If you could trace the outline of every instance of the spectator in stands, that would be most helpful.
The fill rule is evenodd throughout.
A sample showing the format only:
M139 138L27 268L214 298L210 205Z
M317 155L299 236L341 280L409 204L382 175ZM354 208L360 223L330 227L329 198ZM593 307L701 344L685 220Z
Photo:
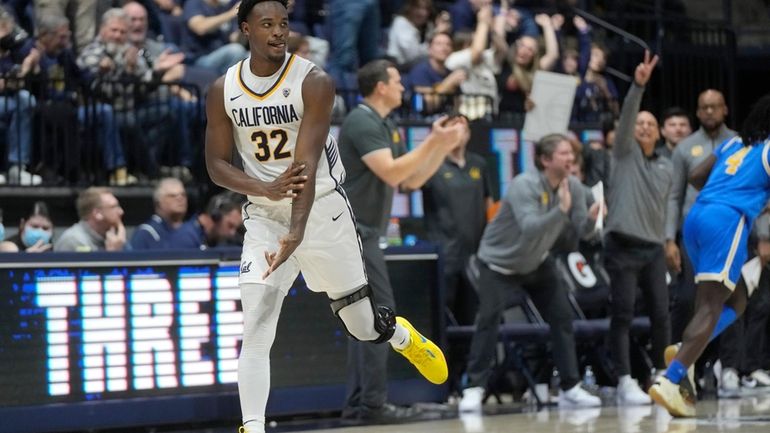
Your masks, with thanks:
M54 243L54 252L83 252L106 251L118 251L123 250L126 240L126 231L122 221L124 211L110 189L102 187L91 187L79 193L76 203L77 210L80 220L64 232Z
M328 13L327 20L330 30L329 38L331 46L331 51L328 71L335 81L338 90L345 92L356 88L355 79L355 74L359 66L381 57L381 18L378 0L328 0ZM352 100L347 100L348 105L352 107Z
M8 172L7 181L12 184L37 185L42 182L41 176L28 172L31 161L32 139L32 120L37 99L25 88L25 78L38 67L40 55L34 45L34 41L17 24L13 16L4 8L0 6L0 77L0 119L5 122L5 138L8 155Z
M689 176L698 165L710 155L716 147L724 141L735 136L737 132L728 128L725 124L728 109L721 91L709 89L699 94L696 115L701 125L699 129L679 142L672 154L673 178L671 191L668 199L666 219L666 258L669 269L675 274L679 274L678 282L673 286L674 292L672 309L672 341L681 341L682 335L692 315L695 297L695 287L693 269L682 242L680 232L682 223L699 192L688 181Z
M129 19L125 11L119 8L114 8L104 12L99 36L83 50L77 61L79 66L94 78L92 86L101 97L112 102L127 154L133 162L133 169L141 169L145 175L154 178L158 176L161 151L169 146L174 152L179 144L184 116L178 114L174 109L175 98L164 98L162 94L156 93L157 83L154 78L153 69L139 49L128 41ZM186 147L183 141L181 147Z
M501 0L500 3L499 15L502 19L506 42L509 44L514 44L515 40L522 36L530 36L537 39L541 34L531 12L527 9L520 7L512 7L513 0Z
M455 34L455 43L456 49L446 60L445 64L447 69L452 71L465 70L468 77L460 83L461 97L458 111L469 119L489 118L496 113L499 98L497 85L495 76L499 69L507 48L502 31L502 19L494 21L492 6L488 5L479 9L476 29L473 34L459 33ZM492 47L488 46L491 33Z
M602 126L602 132L603 140L590 140L583 150L584 170L585 179L584 183L589 186L593 186L602 180L606 192L609 186L609 180L611 168L611 158L610 151L614 145L615 129L615 121L606 121Z
M550 71L555 65L559 57L558 44L552 22L549 16L545 14L537 14L534 20L542 27L546 50L544 55L540 58L537 39L526 35L519 37L509 49L507 58L498 77L498 83L501 100L498 108L502 117L516 117L516 113L520 115L534 106L529 98L532 88L535 72L539 70Z
M242 223L241 209L244 201L230 193L225 192L213 196L208 202L204 211L195 216L180 226L169 238L169 245L179 249L198 249L202 250L224 244L230 239L236 236L238 230Z
M429 41L429 55L427 59L415 65L410 71L405 80L405 86L414 93L413 98L424 101L424 114L433 114L448 105L447 95L454 95L459 89L460 85L467 77L467 73L463 68L450 72L446 67L445 63L452 50L452 37L446 33L434 33Z
M184 30L183 9L184 0L152 0L153 5L157 16L160 22L161 31L164 41L175 44L180 44L182 40L182 34Z
M44 125L48 124L59 125L55 130L62 131L72 130L68 114L72 111L82 125L93 125L95 128L86 128L85 134L94 134L102 155L102 161L96 163L107 170L114 185L124 185L136 183L136 178L128 174L120 136L112 106L105 103L87 100L85 104L81 103L81 85L85 84L85 76L76 63L75 55L70 47L70 36L69 23L66 17L58 15L40 14L37 23L37 48L41 52L40 73L47 83L41 95L44 100L38 108L42 113ZM65 170L77 169L79 175L86 169L78 147L52 148L56 143L44 142L42 152L45 163L51 169L56 169L58 165L64 165ZM62 135L54 138L64 144L79 145L80 137L77 130L73 131L75 143L69 143Z
M607 49L595 43L591 46L591 54L587 70L576 91L576 108L573 112L573 120L579 122L600 122L606 119L615 119L618 114L618 92L611 78L605 73L608 54Z
M71 29L74 35L74 43L75 51L78 52L91 42L96 34L98 1L96 0L34 0L34 5L36 21L42 16L47 15L54 15L67 18L72 25Z
M466 118L460 117L463 128L460 145L449 153L440 168L422 187L423 196L424 220L429 240L440 246L443 259L443 274L446 306L452 314L456 324L465 325L473 324L478 305L478 298L464 271L469 258L477 251L487 220L487 211L492 204L493 196L491 174L483 157L475 153L467 151L467 146L471 138L471 130ZM460 390L459 374L463 370L468 347L457 350L453 347L448 356L449 367L452 375L450 385L453 390Z
M591 51L591 32L590 27L582 17L576 15L573 19L573 23L577 33L577 37L578 45L577 49L567 47L561 30L564 24L564 16L560 14L556 14L551 17L553 26L556 33L559 44L559 51L561 54L561 60L556 69L559 72L576 77L579 81L582 80L587 70Z
M290 27L289 52L295 53L292 50L292 42L303 41L301 45L306 45L307 49L307 53L300 53L301 56L311 61L317 66L321 68L325 68L329 54L330 47L328 41L319 37L312 36L309 31L305 23L298 23L292 20L292 13L295 9L295 0L289 0L287 4L287 9L290 14Z
M556 244L572 244L575 249L579 238L591 232L599 210L598 203L586 210L585 190L578 180L569 176L574 160L573 148L566 136L551 133L535 144L535 162L537 170L518 175L511 182L496 216L485 228L477 254L479 298L480 305L467 366L468 379L459 408L461 412L475 412L480 410L496 347L501 316L506 306L507 292L512 288L525 291L550 325L554 361L560 374L559 405L564 406L600 406L601 400L581 388L572 324L573 311L567 296L567 289L558 276L555 260L549 253Z
M663 143L659 148L659 152L668 158L672 158L673 153L677 144L692 133L689 116L686 111L680 107L670 107L664 111L662 118L663 124L660 133L663 139Z
M48 207L44 202L38 201L33 204L31 212L27 217L21 219L18 233L14 236L10 237L7 241L15 244L19 251L31 253L45 252L52 250L53 223L51 219Z
M154 80L168 84L168 87L162 87L152 95L151 99L155 100L156 112L162 110L171 118L176 130L175 138L168 163L174 167L161 166L161 174L175 176L187 183L193 180L191 172L195 150L193 145L192 126L195 122L203 122L197 96L185 88L175 83L185 80L188 69L201 69L211 83L217 77L203 68L183 64L184 53L180 52L173 46L159 42L148 37L147 28L148 24L147 11L139 2L132 1L125 4L123 8L130 21L128 39L137 48L152 70Z
M427 37L434 31L447 33L451 30L449 21L445 19L437 19L435 27L430 21L433 5L431 0L408 0L404 6L400 14L396 15L388 33L388 42L387 55L391 57L402 71L407 71L415 64L428 56L428 48ZM447 16L445 12L441 16Z
M656 118L649 112L640 110L641 99L646 85L658 60L657 56L650 58L650 53L646 51L644 61L636 67L634 81L625 99L612 152L612 171L609 190L609 212L606 225L605 248L605 264L611 280L611 310L610 345L618 377L617 400L620 405L650 404L651 400L631 376L630 355L630 327L634 314L637 288L641 288L651 321L652 363L657 370L665 369L663 353L670 340L669 296L666 281L666 265L663 252L665 211L672 180L672 166L670 160L654 151L660 132Z
M176 246L169 242L173 232L183 224L188 208L187 195L183 183L177 178L165 178L160 180L153 193L153 200L155 212L148 221L138 226L135 230L129 242L130 249L137 250L176 248Z
M240 33L235 25L235 19L240 2L233 0L223 2L218 0L185 0L183 16L187 28L183 34L182 47L185 52L187 61L197 66L204 67L214 71L218 74L224 74L230 66L247 57L248 52L240 42Z

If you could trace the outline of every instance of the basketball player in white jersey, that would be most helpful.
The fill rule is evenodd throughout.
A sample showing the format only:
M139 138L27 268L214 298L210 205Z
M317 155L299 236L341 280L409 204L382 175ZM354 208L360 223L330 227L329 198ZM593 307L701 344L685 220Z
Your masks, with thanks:
M340 184L344 178L344 169L339 161L336 143L329 133L334 87L330 77L307 60L286 53L289 32L286 0L242 0L238 14L238 23L250 46L250 57L233 66L211 86L207 100L206 161L209 174L216 184L248 196L249 202L244 208L245 235L240 276L241 295L244 314L244 334L239 362L238 383L245 433L264 432L265 410L270 381L269 356L283 299L301 269L310 290L327 292L333 311L353 339L377 343L389 342L395 350L407 357L430 382L443 383L447 377L447 366L441 350L417 332L405 319L395 316L391 309L373 304L352 212ZM243 171L230 164L234 144L243 161Z

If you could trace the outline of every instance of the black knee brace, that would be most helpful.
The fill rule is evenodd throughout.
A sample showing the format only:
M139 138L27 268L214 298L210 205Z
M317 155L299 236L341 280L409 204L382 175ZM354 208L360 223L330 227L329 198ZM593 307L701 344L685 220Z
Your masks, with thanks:
M367 284L355 292L343 298L336 300L330 300L330 305L333 312L343 325L343 327L348 335L355 339L355 338L349 331L345 323L338 314L340 310L364 298L368 298L371 306L374 317L374 327L376 332L381 336L371 342L379 344L390 340L394 333L396 328L396 317L394 311L390 308L386 306L375 306L371 294L371 289Z

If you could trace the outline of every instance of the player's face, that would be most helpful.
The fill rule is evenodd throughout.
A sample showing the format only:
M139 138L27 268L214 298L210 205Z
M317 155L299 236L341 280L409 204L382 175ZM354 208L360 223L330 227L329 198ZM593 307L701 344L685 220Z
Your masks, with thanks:
M686 117L678 116L673 116L665 120L661 133L666 140L676 146L676 144L691 133L691 129L689 121Z
M556 147L550 158L546 156L542 160L545 170L550 172L561 178L565 177L571 173L573 164L575 159L574 151L570 142L566 140L562 140Z
M401 78L400 74L396 68L391 67L387 69L389 78L387 83L383 87L383 95L389 107L396 108L401 105L404 88L401 82Z
M701 94L698 100L697 116L702 126L707 130L713 130L719 128L724 122L727 112L727 107L723 95L719 92L710 90Z
M651 113L644 111L638 114L635 125L635 130L634 135L636 140L641 144L648 145L655 142L660 138L657 120Z
M256 4L250 13L247 22L242 24L242 31L248 38L252 56L261 57L274 62L282 62L285 57L289 32L288 12L279 2L269 1Z

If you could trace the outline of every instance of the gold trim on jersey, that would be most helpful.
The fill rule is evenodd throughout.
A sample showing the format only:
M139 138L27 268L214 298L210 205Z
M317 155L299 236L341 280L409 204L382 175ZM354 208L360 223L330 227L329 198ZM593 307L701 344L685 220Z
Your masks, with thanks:
M275 91L279 87L286 77L295 57L294 54L291 54L288 61L280 75L276 81L268 90L261 94L256 92L249 88L243 80L241 73L242 65L249 59L244 59L238 64L237 71L237 81L244 93L251 97L261 101L271 96Z

